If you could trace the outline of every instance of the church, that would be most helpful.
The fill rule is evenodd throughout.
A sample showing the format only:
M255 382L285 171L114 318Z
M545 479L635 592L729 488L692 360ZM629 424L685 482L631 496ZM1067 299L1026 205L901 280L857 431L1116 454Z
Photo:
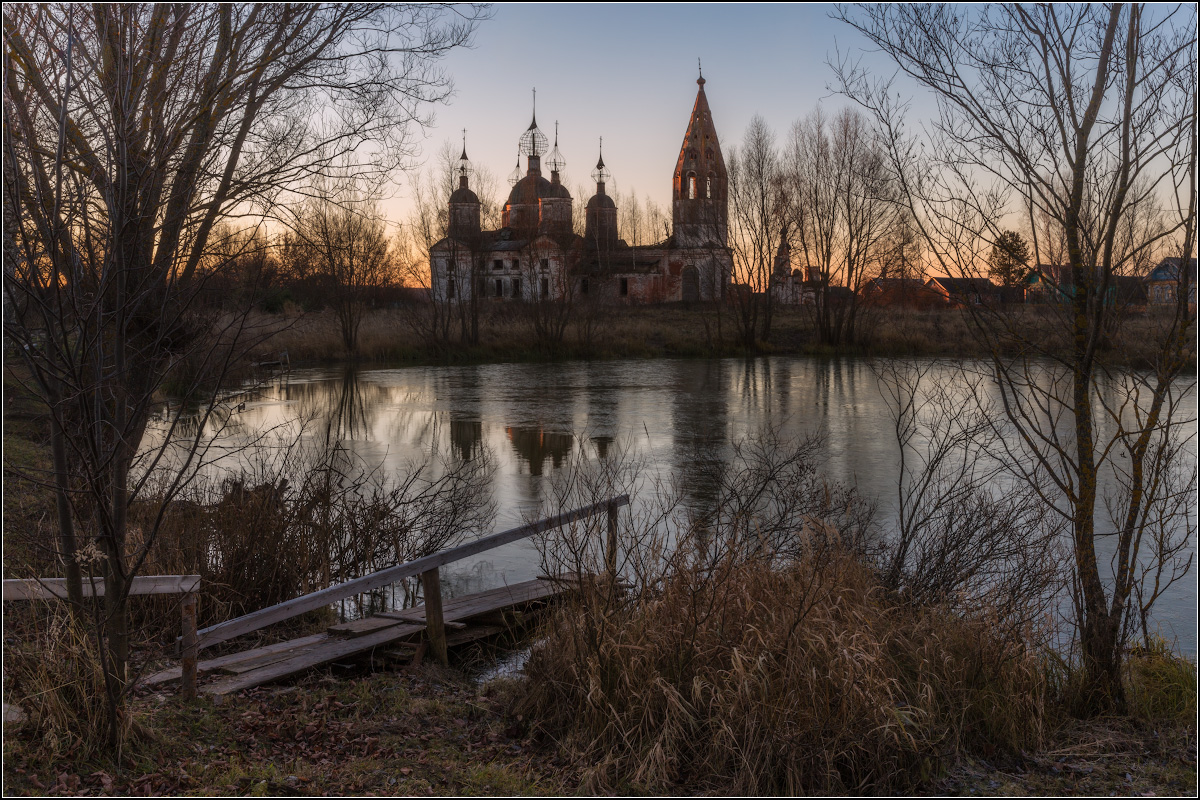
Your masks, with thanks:
M469 186L471 169L464 146L458 169L459 186L449 197L447 235L430 249L431 290L436 300L452 303L470 302L474 297L525 301L594 299L618 303L701 302L723 298L732 275L732 256L728 246L728 176L701 77L697 81L699 89L675 167L672 191L672 233L665 241L649 246L630 246L620 238L616 205L604 190L610 175L601 155L592 174L597 189L585 205L585 230L581 236L572 226L574 200L559 176L565 163L556 145L547 155L548 139L537 127L536 116L519 141L519 153L528 160L525 176L517 175L503 209L502 228L492 231L481 230L480 200ZM543 155L551 177L543 177Z

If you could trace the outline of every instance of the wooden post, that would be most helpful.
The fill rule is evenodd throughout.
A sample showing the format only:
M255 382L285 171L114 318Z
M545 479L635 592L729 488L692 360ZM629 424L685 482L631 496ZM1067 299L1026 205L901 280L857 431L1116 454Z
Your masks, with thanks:
M606 569L608 576L615 581L617 576L617 522L619 506L614 503L609 503L607 507L607 524Z
M192 700L196 698L197 690L197 663L198 651L197 614L198 592L188 592L183 596L182 611L182 696L185 700Z
M444 623L440 582L439 569L436 567L421 574L424 593L425 616L427 635L433 654L443 666L448 665L448 649Z

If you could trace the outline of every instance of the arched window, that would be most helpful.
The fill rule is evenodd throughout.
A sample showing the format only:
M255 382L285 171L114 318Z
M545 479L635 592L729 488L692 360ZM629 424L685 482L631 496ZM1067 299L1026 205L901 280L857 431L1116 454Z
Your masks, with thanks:
M710 200L713 196L714 181L714 177L711 172L706 179L706 188L705 197Z
M694 173L689 173L687 180L687 199L696 199L697 194L696 177Z

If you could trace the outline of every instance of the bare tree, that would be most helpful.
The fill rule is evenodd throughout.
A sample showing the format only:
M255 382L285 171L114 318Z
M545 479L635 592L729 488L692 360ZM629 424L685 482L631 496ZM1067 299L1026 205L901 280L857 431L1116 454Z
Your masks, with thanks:
M889 81L876 80L847 60L835 66L844 91L873 112L885 136L889 170L903 186L902 202L910 209L940 267L951 276L979 274L1010 213L1030 221L1035 261L1042 261L1042 230L1065 241L1070 290L1054 329L1029 331L1016 315L971 309L976 332L991 346L991 365L1004 413L994 418L1008 469L1069 525L1077 595L1076 624L1087 690L1077 699L1079 710L1092 713L1123 706L1122 652L1131 614L1146 615L1130 598L1152 599L1158 591L1145 592L1143 562L1169 558L1173 548L1148 545L1165 527L1174 541L1194 530L1194 515L1178 517L1176 469L1180 424L1190 415L1181 399L1193 386L1179 376L1195 356L1195 310L1182 297L1154 335L1154 356L1140 371L1127 370L1105 347L1107 319L1117 311L1110 299L1117 275L1157 254L1194 258L1196 202L1196 20L1194 7L1110 6L884 6L836 12L897 64L902 72L936 95L940 113L919 138L905 126L904 104ZM1102 575L1099 543L1112 541L1111 580ZM1107 504L1115 520L1107 532L1098 516ZM1115 476L1108 492L1101 491L1104 476Z
M214 318L199 313L200 272L218 222L262 219L293 193L348 159L363 180L381 180L408 163L426 104L445 99L451 86L435 62L452 49L468 43L480 12L470 7L345 5L129 5L4 7L4 139L6 228L21 259L3 285L14 312L4 324L50 414L55 467L48 479L58 492L58 523L71 600L79 604L81 572L76 560L81 538L98 547L106 595L94 628L103 658L110 732L115 744L126 690L129 636L126 608L130 580L140 570L168 503L187 484L203 454L196 426L172 424L153 453L141 451L144 432L160 391L169 380L211 414L214 395L245 338L243 316L214 331ZM159 511L134 545L129 538L129 506L154 484ZM181 445L187 454L164 479L165 451Z
M903 222L893 201L893 185L883 167L884 157L867 118L852 109L842 109L831 118L820 108L793 126L786 152L786 182L791 194L790 220L806 277L815 288L816 302L813 307L819 334L824 344L855 343L860 291L868 279L877 275L889 256L889 241Z
M733 219L729 233L734 262L735 285L727 298L733 310L742 346L749 352L757 350L757 342L769 340L773 307L770 283L776 253L782 240L787 198L784 188L781 162L774 135L760 116L755 116L748 127L741 148L731 150L728 169L729 196Z
M554 357L561 351L566 330L574 317L579 294L579 288L570 267L571 251L560 244L552 244L547 238L537 237L523 251L522 301L524 305L523 311L538 347L549 356Z
M292 256L295 261L309 263L305 271L315 277L324 290L326 303L332 307L338 320L344 351L352 357L358 349L358 331L366 309L374 291L393 280L395 255L387 231L387 224L375 200L366 195L350 180L337 190L329 182L304 204L298 212L293 229L300 247L293 248Z
M896 523L879 555L882 581L918 604L945 604L974 614L986 608L998 614L1001 622L1020 626L1044 618L1062 584L1057 547L1063 522L1039 501L1035 488L1007 480L1003 463L993 455L1001 450L991 419L996 411L983 376L963 376L949 363L891 360L871 364L888 407L899 452L899 475L895 507Z
M496 177L486 168L465 163L450 141L446 141L436 156L422 173L415 175L411 185L413 208L403 229L404 273L413 285L430 287L429 305L409 316L409 321L432 346L443 349L449 342L452 329L457 322L460 341L473 345L479 343L481 313L485 296L488 249L486 240L480 235L450 237L449 198L458 187L460 177L467 176L480 205L480 231L496 230L500 225L502 205L498 202ZM448 245L445 279L453 281L454 289L450 290L449 285L435 286L431 249L444 239ZM460 155L466 155L465 145Z

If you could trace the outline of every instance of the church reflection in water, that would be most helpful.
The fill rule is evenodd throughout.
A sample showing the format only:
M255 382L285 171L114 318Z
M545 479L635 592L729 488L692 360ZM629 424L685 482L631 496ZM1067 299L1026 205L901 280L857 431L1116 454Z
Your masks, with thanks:
M460 420L451 415L449 427L450 442L457 456L463 461L469 461L482 451L483 443L482 422L478 420Z
M521 461L528 465L531 476L542 476L546 459L550 459L555 470L562 467L574 444L574 436L570 434L547 432L543 428L507 427L505 432Z

